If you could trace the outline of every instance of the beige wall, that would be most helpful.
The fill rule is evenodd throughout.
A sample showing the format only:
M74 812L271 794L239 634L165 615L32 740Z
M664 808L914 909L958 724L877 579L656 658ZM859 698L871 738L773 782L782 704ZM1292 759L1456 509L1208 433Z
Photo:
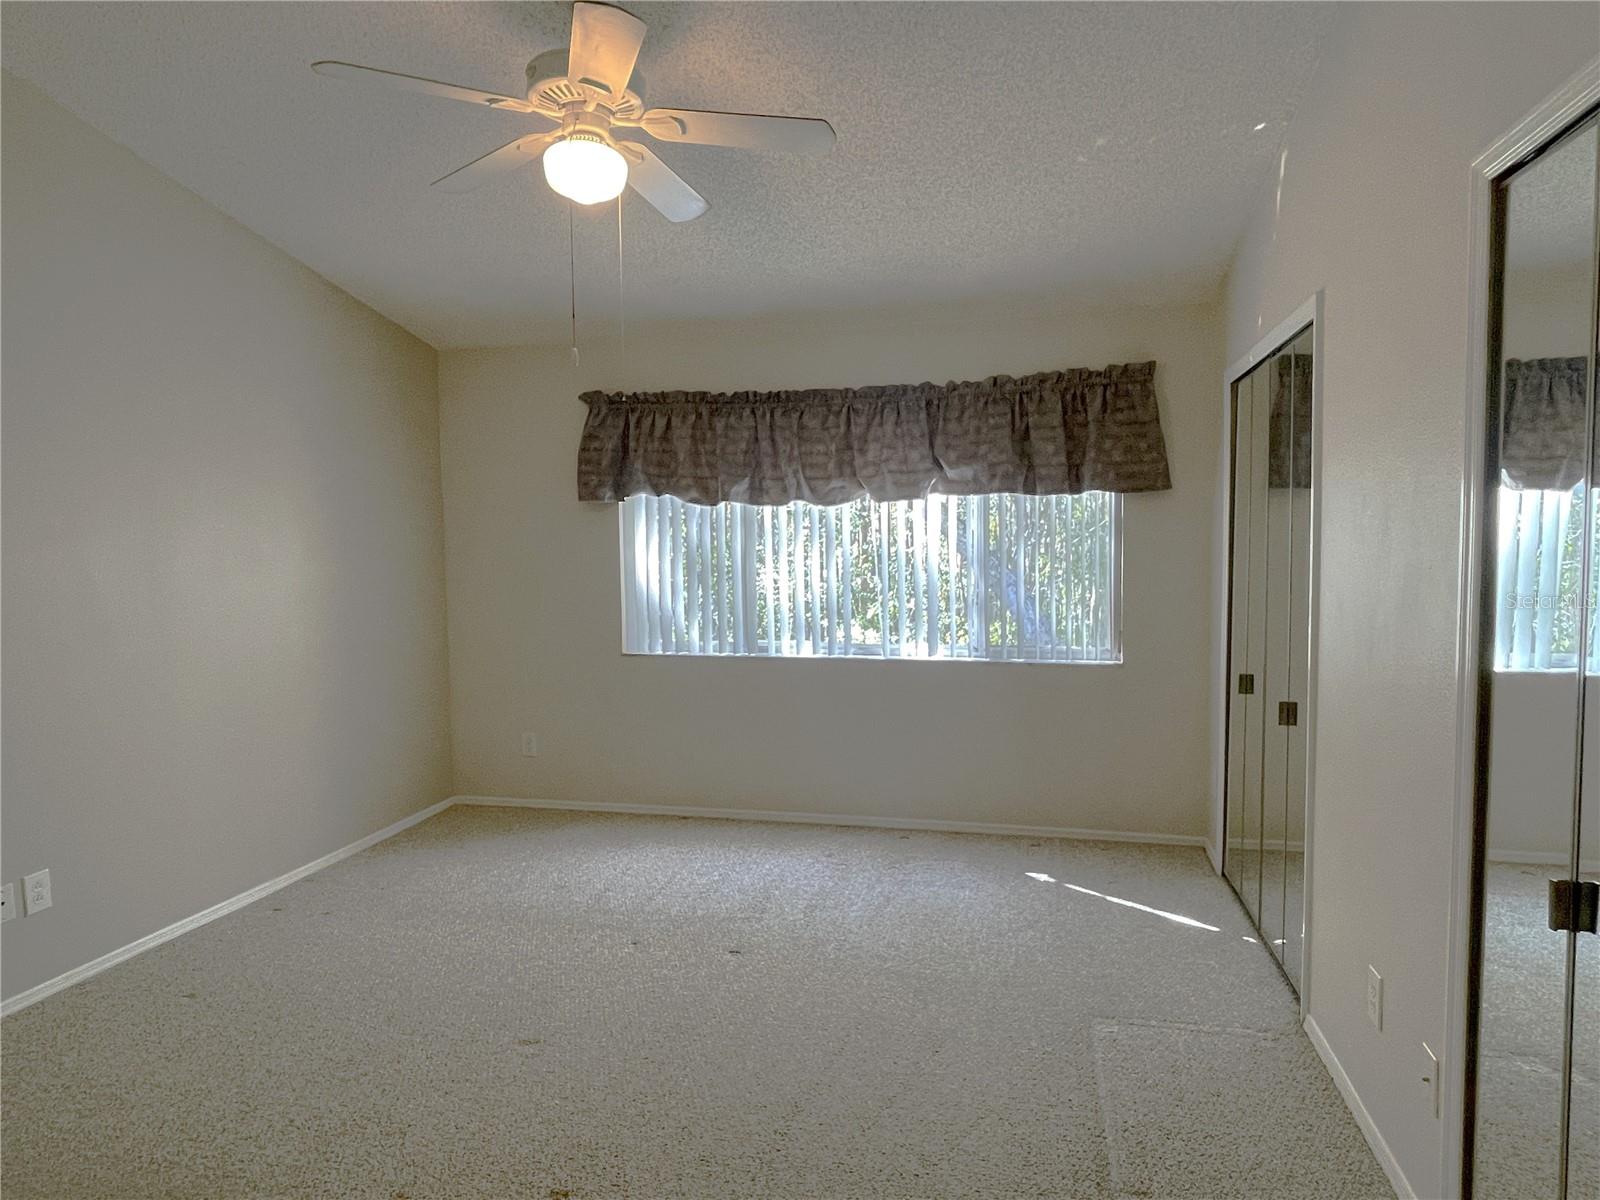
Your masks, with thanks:
M3 879L49 867L55 907L3 927L3 993L14 994L355 840L450 794L435 353L81 123L28 84L6 75L3 85L3 655Z
M1433 5L1356 5L1323 60L1288 131L1281 194L1263 194L1236 262L1228 298L1227 339L1230 361L1319 288L1326 289L1323 372L1322 594L1316 744L1311 1010L1417 1195L1439 1195L1443 1137L1419 1069L1422 1042L1444 1046L1448 991L1447 942L1457 747L1455 668L1459 523L1468 347L1469 163L1594 54L1600 23L1592 4L1540 5L1464 5L1449 20ZM1365 973L1369 962L1385 976L1385 1029L1380 1035L1365 1021Z
M1220 428L1221 333L1213 308L1073 310L1059 304L1011 304L629 331L625 363L598 336L577 370L564 349L445 352L440 368L454 738L458 789L465 793L582 801L637 802L1025 824L1187 835L1206 833L1212 517ZM1128 497L1125 506L1125 664L1119 667L819 660L689 659L622 655L617 508L575 501L575 453L585 411L576 398L585 387L755 389L941 380L1154 358L1160 365L1157 382L1175 486L1169 493ZM539 734L539 757L520 756L523 730Z

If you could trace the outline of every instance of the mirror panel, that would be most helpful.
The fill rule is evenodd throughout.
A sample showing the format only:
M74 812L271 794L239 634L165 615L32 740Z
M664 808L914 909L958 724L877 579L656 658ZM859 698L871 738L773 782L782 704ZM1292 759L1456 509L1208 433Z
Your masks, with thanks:
M1245 815L1247 740L1255 694L1241 690L1241 677L1252 674L1248 637L1250 529L1254 508L1251 486L1253 475L1253 409L1249 379L1237 381L1233 387L1233 455L1231 547L1228 736L1227 744L1224 873L1242 899L1246 894Z
M1568 1145L1566 1165L1568 1200L1600 1199L1600 934L1574 934L1570 954ZM1600 650L1600 507L1590 508L1590 570L1588 592L1588 648L1584 678L1583 751L1579 809L1573 833L1577 851L1572 876L1600 887ZM1600 414L1600 400L1596 394L1596 372L1600 357L1600 122L1591 122L1588 132L1580 135L1570 163L1574 176L1588 167L1595 234L1592 246L1589 338L1583 352L1589 404ZM1590 488L1596 487L1596 445L1590 444ZM1591 420L1591 437L1600 442L1599 414Z
M1260 564L1266 586L1266 623L1263 674L1267 682L1263 699L1264 739L1262 777L1263 814L1261 864L1261 908L1258 925L1265 943L1281 961L1284 943L1286 821L1289 784L1290 727L1283 709L1290 702L1289 689L1291 628L1290 608L1293 591L1292 467L1294 455L1294 408L1292 390L1292 355L1285 349L1272 356L1258 373L1262 379L1269 430L1265 552Z
M1495 585L1486 616L1484 652L1493 655L1486 726L1488 768L1485 780L1484 855L1473 1174L1474 1197L1541 1200L1597 1194L1563 1187L1569 1038L1574 958L1580 938L1548 928L1547 881L1571 876L1581 748L1589 793L1600 766L1600 697L1585 694L1585 631L1591 609L1582 600L1583 559L1595 557L1586 486L1591 457L1588 385L1593 367L1596 131L1592 121L1509 178L1496 197L1504 222L1497 419L1489 451L1500 471L1488 510L1496 519L1489 563ZM1574 1133L1582 1122L1592 1162L1600 1102L1581 1114L1573 1107ZM1575 1102L1589 1086L1574 1077Z
M1308 674L1310 661L1313 402L1313 333L1308 328L1292 344L1290 354L1291 442L1294 447L1291 469L1289 515L1291 553L1286 694L1303 718L1309 714ZM1284 863L1284 906L1282 959L1286 973L1298 991L1301 983L1304 922L1304 872L1306 827L1308 722L1304 718L1288 731Z
M1246 626L1247 654L1256 681L1246 712L1241 833L1241 897L1249 914L1259 925L1262 909L1262 866L1264 757L1266 752L1266 710L1273 688L1266 674L1267 606L1267 577L1262 567L1267 555L1267 488L1270 437L1269 398L1264 374L1259 368L1244 380L1251 414L1250 471L1251 510L1249 523Z

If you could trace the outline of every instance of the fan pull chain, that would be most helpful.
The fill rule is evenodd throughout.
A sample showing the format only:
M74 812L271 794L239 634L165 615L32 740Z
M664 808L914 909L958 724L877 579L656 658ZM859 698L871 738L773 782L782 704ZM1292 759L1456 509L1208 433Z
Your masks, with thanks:
M575 245L573 203L569 201L569 290L571 321L571 356L574 367L580 364L580 358L577 341L575 285Z
M619 307L619 356L625 354L625 292L623 262L623 193L619 192L617 198L618 291Z

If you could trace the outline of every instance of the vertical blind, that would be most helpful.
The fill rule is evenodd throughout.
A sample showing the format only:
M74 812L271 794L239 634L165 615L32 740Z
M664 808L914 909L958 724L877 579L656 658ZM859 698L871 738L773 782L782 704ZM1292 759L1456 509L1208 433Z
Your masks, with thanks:
M1574 670L1577 660L1585 492L1581 484L1572 490L1499 488L1498 493L1497 539L1497 585L1499 598L1494 659L1496 670ZM1600 670L1594 633L1591 627L1586 668L1590 674ZM1591 582L1600 563L1600 543L1591 543Z
M1033 496L1002 494L876 502L866 498L842 505L695 505L670 496L631 496L621 505L625 640L628 652L703 655L859 656L1073 662L1120 662L1120 497L1103 491L1074 495Z

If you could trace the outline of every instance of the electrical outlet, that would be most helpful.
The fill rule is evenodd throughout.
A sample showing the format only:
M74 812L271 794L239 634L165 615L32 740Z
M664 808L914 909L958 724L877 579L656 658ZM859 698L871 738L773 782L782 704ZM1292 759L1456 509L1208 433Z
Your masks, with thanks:
M1377 1031L1381 1032L1383 1027L1382 1018L1383 982L1381 975L1369 964L1368 970L1366 1007L1368 1020Z
M1422 1082L1428 1090L1430 1110L1434 1118L1440 1117L1440 1063L1437 1056L1425 1042L1422 1045L1423 1056L1422 1061Z
M536 734L532 732L523 732L521 742L521 752L523 756L532 757L538 755L538 742Z
M7 883L0 887L0 924L12 920L17 914L15 887L13 883Z
M25 913L30 915L51 907L52 903L50 878L48 868L25 876L23 881Z

